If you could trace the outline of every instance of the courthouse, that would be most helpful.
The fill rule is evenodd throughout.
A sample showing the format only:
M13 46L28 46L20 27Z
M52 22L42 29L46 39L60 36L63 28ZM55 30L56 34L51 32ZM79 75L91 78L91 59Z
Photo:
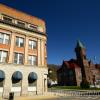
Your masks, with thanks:
M2 4L0 4L0 95L3 96L8 96L10 92L14 92L14 95L20 96L25 95L35 95L42 94L47 91L47 73L48 75L47 61L46 44L47 40L45 23L44 21L40 19L17 10L9 7Z

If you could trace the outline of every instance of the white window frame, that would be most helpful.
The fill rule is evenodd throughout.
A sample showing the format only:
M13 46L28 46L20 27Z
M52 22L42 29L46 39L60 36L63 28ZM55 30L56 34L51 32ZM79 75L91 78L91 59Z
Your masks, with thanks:
M18 53L15 52L15 54L19 55L17 57L17 63L13 62L16 64L20 64L19 62L20 56L19 58L20 54L22 55L24 54ZM14 55L14 57L15 57L15 56ZM15 61L15 58L14 59ZM22 58L22 60L23 60L23 59ZM23 64L23 63L22 62L22 64Z
M17 42L17 38L18 38L18 45L15 46L21 47L21 38L23 41L23 48L24 46L24 38L18 37L17 37L16 36L16 40Z
M38 48L37 47L37 41L31 40L29 40L29 49L34 49ZM36 44L35 48L34 45L34 44ZM31 48L30 48L30 44L31 44Z
M9 35L4 33L0 32L3 36L3 40L2 44L7 44L5 42L7 35L9 36ZM9 38L8 40L8 45L9 43Z
M3 61L3 57L5 56L3 56L5 52L6 52L7 55L7 51L5 51L0 50L1 52L1 57L0 61L2 64ZM6 57L7 57L8 56L6 56Z
M37 61L37 57L35 56L28 55L30 56L28 56L28 60L29 62L29 57L31 57L31 64L29 63L31 65L37 65L35 64L34 63L35 60L33 59L36 59L36 63ZM34 57L35 57L36 58L34 58Z

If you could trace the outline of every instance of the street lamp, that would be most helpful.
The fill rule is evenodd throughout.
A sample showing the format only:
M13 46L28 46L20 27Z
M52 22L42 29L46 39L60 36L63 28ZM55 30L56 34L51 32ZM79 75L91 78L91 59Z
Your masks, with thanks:
M51 85L52 80L51 80L50 76L52 72L52 70L50 68L48 71L48 79L47 77L48 81L48 87L52 86Z

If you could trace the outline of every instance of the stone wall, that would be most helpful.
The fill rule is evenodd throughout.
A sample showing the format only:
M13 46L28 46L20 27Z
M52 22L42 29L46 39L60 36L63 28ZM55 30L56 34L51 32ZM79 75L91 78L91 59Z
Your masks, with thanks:
M5 97L9 96L9 92L11 92L12 84L12 76L14 72L19 71L22 73L22 78L23 76L22 80L21 89L20 93L16 93L15 95L29 95L28 92L28 76L30 72L34 72L36 73L38 78L37 81L36 93L35 94L33 90L33 95L36 94L43 94L45 89L46 89L45 93L47 90L47 82L43 80L47 80L47 77L48 71L46 67L42 68L44 67L40 67L34 66L36 67L32 66L19 65L7 64L0 64L0 70L2 70L5 74L5 78L4 82L3 91L1 94L2 95ZM32 96L32 91L31 94Z

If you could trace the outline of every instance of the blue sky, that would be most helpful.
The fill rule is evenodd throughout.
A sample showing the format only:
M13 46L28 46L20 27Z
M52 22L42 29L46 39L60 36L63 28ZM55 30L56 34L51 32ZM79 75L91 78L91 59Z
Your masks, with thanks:
M76 41L79 39L83 42L87 49L87 58L93 60L94 58L94 56L96 56L96 60L95 63L100 63L100 21L100 0L0 0L0 3L2 3L17 9L32 15L43 19L46 21L46 25L48 38L47 46L48 58L48 63L51 64L61 64L63 60L68 60L76 57L74 50L74 49L76 45Z

